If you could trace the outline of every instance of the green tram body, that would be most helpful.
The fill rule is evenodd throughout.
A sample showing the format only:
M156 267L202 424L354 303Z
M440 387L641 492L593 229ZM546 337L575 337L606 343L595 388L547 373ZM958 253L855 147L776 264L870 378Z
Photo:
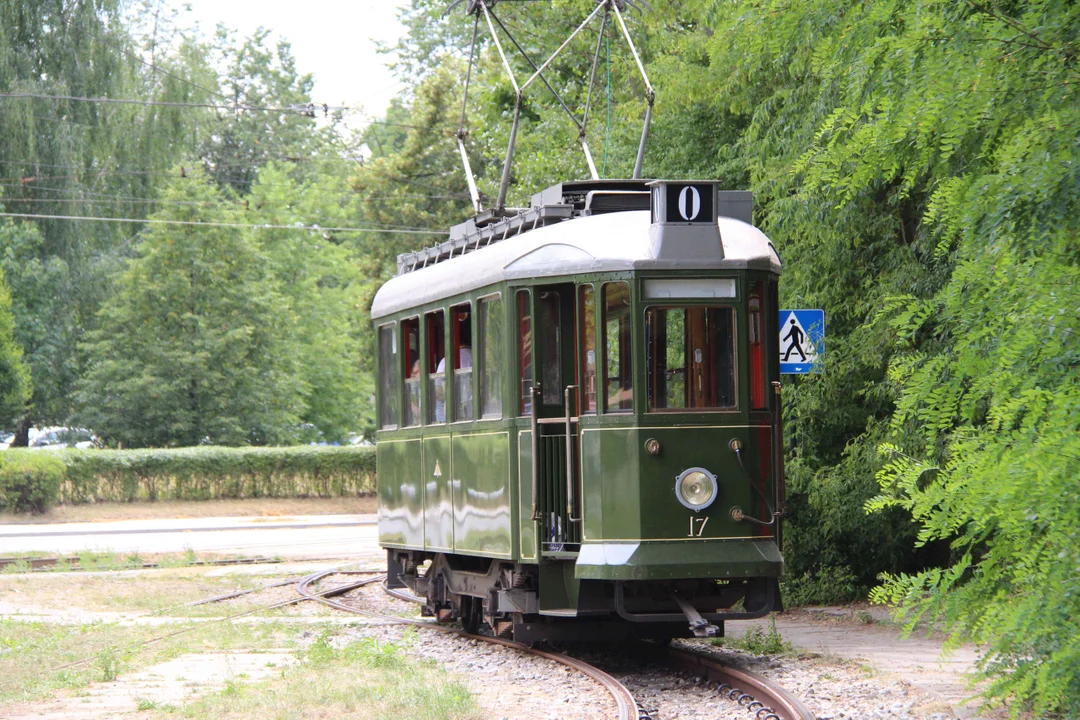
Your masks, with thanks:
M783 568L778 515L784 500L779 397L777 282L781 265L771 244L756 228L722 214L731 209L749 219L749 193L719 193L711 183L695 183L706 222L664 223L685 183L595 182L564 183L534 197L532 214L549 207L557 220L486 246L477 221L458 228L427 267L400 273L380 290L371 309L378 339L380 424L377 436L379 541L387 549L391 584L428 597L427 612L475 630L483 617L498 634L523 640L719 634L726 618L760 616L780 607L778 580ZM692 467L714 473L718 497L704 510L693 511L676 497L676 478ZM455 359L463 367L432 379L437 359ZM723 409L651 408L656 405L724 404ZM486 232L496 240L512 218ZM418 262L414 256L399 258L399 267ZM735 360L728 377L723 358ZM471 359L460 357L467 341Z

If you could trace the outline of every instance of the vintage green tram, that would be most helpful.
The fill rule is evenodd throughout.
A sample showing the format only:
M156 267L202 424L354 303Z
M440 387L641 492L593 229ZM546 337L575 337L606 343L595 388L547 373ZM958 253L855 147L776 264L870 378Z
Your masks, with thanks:
M777 323L778 254L766 236L751 225L751 194L719 191L713 182L621 181L565 182L535 195L529 208L479 216L452 229L449 242L398 258L399 273L379 290L371 307L378 341L378 487L380 544L388 551L389 583L427 597L426 611L445 621L459 618L473 632L485 620L496 633L518 640L698 636L722 633L724 619L759 616L780 607L780 516L784 500Z

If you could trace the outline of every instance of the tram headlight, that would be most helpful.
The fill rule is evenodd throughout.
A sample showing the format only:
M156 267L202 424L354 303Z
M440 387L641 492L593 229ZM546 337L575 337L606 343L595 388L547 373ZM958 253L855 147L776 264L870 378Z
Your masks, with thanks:
M696 512L703 510L711 505L718 496L718 488L716 476L703 468L695 467L683 471L676 479L676 496L682 505Z

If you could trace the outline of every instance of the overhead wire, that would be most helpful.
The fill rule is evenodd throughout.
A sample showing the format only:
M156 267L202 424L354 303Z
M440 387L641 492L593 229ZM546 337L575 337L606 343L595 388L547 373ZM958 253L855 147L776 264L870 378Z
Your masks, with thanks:
M187 108L194 108L241 111L293 113L314 118L313 114L316 110L340 112L364 112L363 108L357 108L349 106L330 106L326 104L300 103L286 107L277 107L253 105L242 103L225 104L146 100L126 98L88 97L80 96L44 94L40 93L0 92L0 98L27 99L40 99L77 102Z
M227 104L146 100L23 92L0 92L0 98L29 99L110 104L211 109L238 112L254 111L291 113L312 118L319 108L328 117L331 110L338 116L327 127L349 156L360 166L364 166L363 160L355 155L335 126L344 112L366 114L362 108L311 103L297 104L286 107L260 106L233 101ZM228 97L218 91L207 88L146 60L118 45L90 32L97 40L111 45L123 54L136 60L158 74L163 74L208 94L229 101ZM7 198L8 202L134 202L163 204L167 202L180 205L183 201L167 201L125 197L83 192L82 195L92 195L106 199L94 200L87 198ZM176 221L157 221L128 218L92 218L88 216L54 216L11 213L0 213L0 216L56 219L159 223ZM92 170L79 166L67 167L84 171L82 175L126 174L135 175L173 175L151 171ZM35 190L66 192L58 188L50 188L35 184L39 178L35 176L14 178L19 184L14 187L29 187ZM366 122L393 127L421 130L426 128L404 123L399 123L365 117ZM446 234L442 231L410 228L392 231L431 234ZM11 161L0 161L6 164L20 164L28 167L63 166ZM33 116L37 119L76 123L68 118L52 118L45 116ZM366 230L371 228L336 228L337 231ZM58 176L50 179L79 179L79 176ZM216 164L217 168L228 167L223 164ZM1 102L0 109L9 110ZM443 196L450 200L454 196ZM77 123L89 127L87 123Z
M22 213L0 212L0 217L8 217L30 219L44 219L78 221L114 222L120 223L218 227L267 230L298 230L312 232L369 232L393 234L448 235L446 230L410 229L400 229L392 227L325 227L318 225L289 225L254 222L247 223L231 222L194 221L159 219L147 219L111 217L53 215Z

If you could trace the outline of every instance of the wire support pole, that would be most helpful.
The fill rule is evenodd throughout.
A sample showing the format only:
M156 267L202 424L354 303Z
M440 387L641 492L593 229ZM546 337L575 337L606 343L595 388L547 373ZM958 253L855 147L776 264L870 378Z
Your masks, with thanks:
M483 13L497 50L515 92L516 100L514 117L507 149L499 191L496 202L496 210L501 211L505 208L517 132L518 130L523 99L523 92L515 80L513 73L497 34L486 3L482 0L478 0L477 4Z
M482 0L478 0L478 4L483 13L493 40L509 79L513 87L515 94L518 98L518 104L520 105L522 90L518 85L494 27L486 3Z
M655 93L636 48L629 33L622 15L616 3L611 1L611 6L616 16L617 20L646 86L646 95L647 105L644 123L632 177L638 180L642 175L642 168L650 127L652 110L655 98Z
M591 102L599 60L606 32L606 28L609 18L609 11L605 3L605 10L603 14L591 71L584 113L579 132L579 141L586 159L592 179L599 180L599 175L587 141L587 125L591 108Z
M465 144L466 133L464 129L466 117L467 102L472 70L474 62L479 20L479 14L475 14L470 50L469 61L463 95L463 100L458 129L456 134L458 146L466 176L470 196L474 211L479 214L482 210L482 206L479 193Z
M646 85L646 95L651 105L655 93L639 55L626 26L624 19L615 2L611 2L611 7L614 11L620 27L629 47L643 79Z
M495 21L511 41L529 65L536 71L538 67L523 48L505 26L497 15L491 14ZM552 94L566 113L579 129L580 132L582 124L566 104L558 93L544 77L540 74L540 79ZM522 92L526 88L522 85Z
M505 208L507 191L510 180L512 162L519 125L523 94L519 91L517 97L512 127L507 150L499 192L496 204L496 208L501 211Z
M595 80L609 16L610 12L605 5L605 11L602 17L601 26L599 34L590 75L590 79L582 123L582 133L583 135L588 122L591 106L591 100L595 84Z
M605 9L606 4L599 4L589 15L542 65L535 72L522 86L522 90L526 89L557 57L568 45L596 16L600 11Z
M462 108L461 110L458 129L458 137L464 136L464 126L466 118L466 112L468 95L471 79L471 72L473 68L478 31L479 15L474 15L474 20L467 73L464 87Z

